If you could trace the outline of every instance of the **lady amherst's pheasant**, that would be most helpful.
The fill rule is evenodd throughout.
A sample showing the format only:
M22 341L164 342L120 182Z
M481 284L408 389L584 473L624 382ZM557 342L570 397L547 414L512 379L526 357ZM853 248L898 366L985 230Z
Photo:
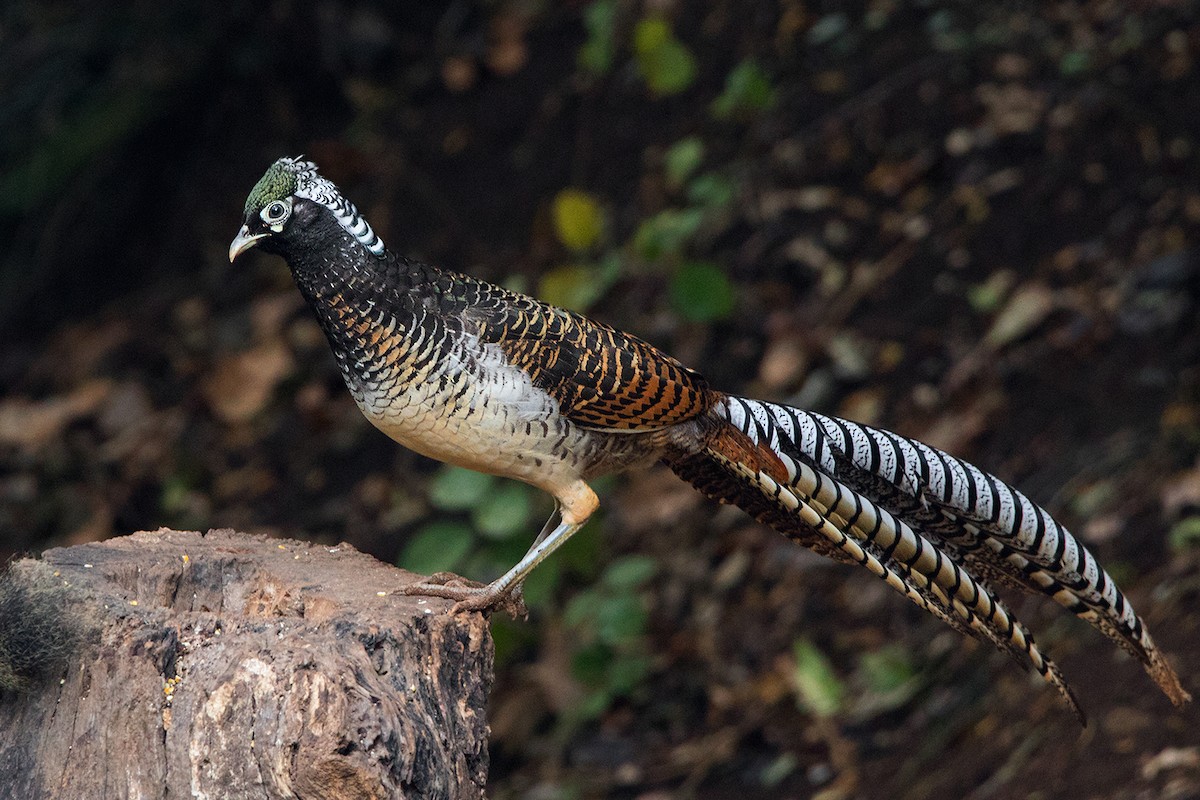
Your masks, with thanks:
M365 417L392 439L434 459L530 483L554 496L557 509L520 563L486 587L450 580L415 584L407 591L458 600L453 611L494 608L509 602L527 574L585 523L599 504L589 479L660 460L709 497L735 505L806 547L837 560L863 566L914 603L965 634L979 636L1033 666L1080 713L1059 669L1043 655L1024 626L1001 603L989 584L1004 583L1047 594L1138 658L1171 701L1178 705L1191 699L1128 601L1091 553L1043 509L997 478L945 452L888 431L775 403L742 398L712 389L701 375L633 335L464 275L433 268L390 252L357 210L310 162L284 157L273 164L248 195L243 226L229 247L230 261L253 246L284 257L326 335L346 383Z

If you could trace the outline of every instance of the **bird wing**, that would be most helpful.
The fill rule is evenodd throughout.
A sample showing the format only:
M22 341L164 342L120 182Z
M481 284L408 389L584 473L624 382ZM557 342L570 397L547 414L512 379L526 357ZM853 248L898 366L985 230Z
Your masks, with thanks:
M481 341L499 346L509 363L527 372L534 384L556 400L564 417L583 427L630 432L656 430L692 419L709 410L715 400L705 378L643 340L572 312L506 291L494 303L474 303L464 311Z

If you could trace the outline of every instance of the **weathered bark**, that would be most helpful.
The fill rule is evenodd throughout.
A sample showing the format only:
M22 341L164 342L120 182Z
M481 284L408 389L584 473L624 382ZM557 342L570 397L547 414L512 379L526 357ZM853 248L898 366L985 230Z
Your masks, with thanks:
M445 601L391 594L416 577L343 546L327 547L221 531L204 534L163 530L44 553L54 577L64 583L77 619L89 630L61 676L21 692L0 695L0 796L20 798L482 798L488 764L485 706L492 676L492 648L486 621L479 614L448 616Z

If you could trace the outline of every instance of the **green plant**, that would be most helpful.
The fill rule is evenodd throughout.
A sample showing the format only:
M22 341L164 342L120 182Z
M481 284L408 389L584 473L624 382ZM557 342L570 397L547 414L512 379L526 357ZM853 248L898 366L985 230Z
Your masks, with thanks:
M735 289L727 276L718 265L708 262L686 262L681 264L672 277L670 285L670 295L674 309L683 317L695 321L705 321L725 318L731 314L735 305Z
M1200 547L1200 515L1190 515L1184 517L1173 525L1168 535L1168 540L1172 548L1179 551Z
M400 555L399 566L424 574L441 571L467 572L473 577L497 577L523 554L539 524L535 507L539 505L538 491L524 484L444 464L431 481L429 495L430 504L441 513L421 526Z
M557 237L562 243L575 252L585 251L595 245L600 238L604 227L604 221L600 203L592 194L576 189L564 189L557 194L552 203L554 227Z
M910 651L898 645L886 645L876 650L863 653L859 658L854 677L855 684L859 687L854 696L854 711L861 717L871 716L898 708L910 701L922 686L921 674Z
M657 570L657 564L650 557L634 555L611 561L594 585L574 596L564 611L564 623L574 629L576 646L572 658L572 674L586 689L585 699L575 708L572 723L594 718L610 707L615 700L629 695L642 683L652 667L646 631L648 617L644 600L638 590L647 583Z
M587 527L571 538L556 554L531 573L524 584L524 598L529 608L544 611L553 620L560 613L554 602L566 574L582 575L584 588L569 600L558 618L574 632L571 657L573 676L584 687L584 701L564 721L568 726L592 719L605 711L616 699L627 696L642 684L651 667L646 631L647 611L639 591L658 569L652 558L634 555L612 561L600 570L599 540ZM433 478L429 497L442 518L427 522L404 550L400 565L424 573L446 570L463 571L475 578L497 575L518 559L534 536L532 490L529 486L445 465ZM503 662L539 638L536 628L497 617L491 622L498 664ZM444 518L457 512L468 514L473 522L461 517Z
M798 703L809 712L820 717L832 716L842 710L845 702L846 690L828 658L814 643L806 639L797 639L792 646L795 665L792 676Z
M670 24L664 17L650 16L640 20L635 27L633 41L634 51L639 70L648 87L655 95L662 96L677 94L690 88L695 81L697 70L695 58L685 44L676 37Z
M538 286L538 296L547 302L579 311L585 311L605 294L618 278L621 270L620 260L615 252L607 251L595 262L582 261L553 268L542 276ZM556 238L579 257L597 250L604 237L605 227L604 214L600 201L594 196L578 189L564 189L557 194L552 203L552 216Z
M773 104L775 92L769 76L755 60L747 59L740 63L727 75L723 91L713 102L711 109L714 116L721 120L765 110Z
M705 156L705 149L702 139L697 136L690 136L677 141L668 148L664 156L664 169L668 184L673 189L677 191L684 186L688 178L692 176L702 163Z
M597 262L566 265L553 268L542 276L538 285L538 297L552 304L583 312L604 296L621 275L621 261L618 252L610 251L602 256Z
M611 69L617 48L616 29L617 0L595 0L583 11L583 19L587 37L577 54L577 63L585 71L594 76L606 75Z

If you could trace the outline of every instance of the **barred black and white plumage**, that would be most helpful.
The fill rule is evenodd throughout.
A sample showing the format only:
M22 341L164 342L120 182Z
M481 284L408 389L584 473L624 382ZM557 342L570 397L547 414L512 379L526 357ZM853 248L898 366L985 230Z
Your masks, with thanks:
M351 203L308 162L280 158L252 190L229 258L255 246L283 256L323 328L351 393L367 419L396 441L433 458L530 483L554 496L557 509L521 562L486 587L424 582L405 591L457 599L454 611L512 606L524 577L586 522L599 504L588 480L659 459L709 497L733 504L790 538L830 558L864 567L898 592L960 632L984 638L1040 672L1078 713L1078 705L1059 670L997 597L991 584L1004 583L1048 594L1137 657L1174 704L1190 699L1125 596L1091 554L1046 512L1009 485L956 457L891 432L778 404L736 397L713 390L702 376L635 336L479 280L418 263L389 252Z
M761 492L791 491L800 502L813 506L840 531L870 551L912 591L934 601L935 605L1007 650L1024 650L1035 668L1071 698L1054 666L1040 655L1031 637L999 602L985 576L995 576L1026 590L1044 593L1103 632L1144 664L1148 672L1176 704L1190 699L1127 599L1093 555L1047 512L1013 487L967 462L921 442L874 427L777 404L729 396L715 409L752 442L777 454L788 475L777 487L759 486Z

